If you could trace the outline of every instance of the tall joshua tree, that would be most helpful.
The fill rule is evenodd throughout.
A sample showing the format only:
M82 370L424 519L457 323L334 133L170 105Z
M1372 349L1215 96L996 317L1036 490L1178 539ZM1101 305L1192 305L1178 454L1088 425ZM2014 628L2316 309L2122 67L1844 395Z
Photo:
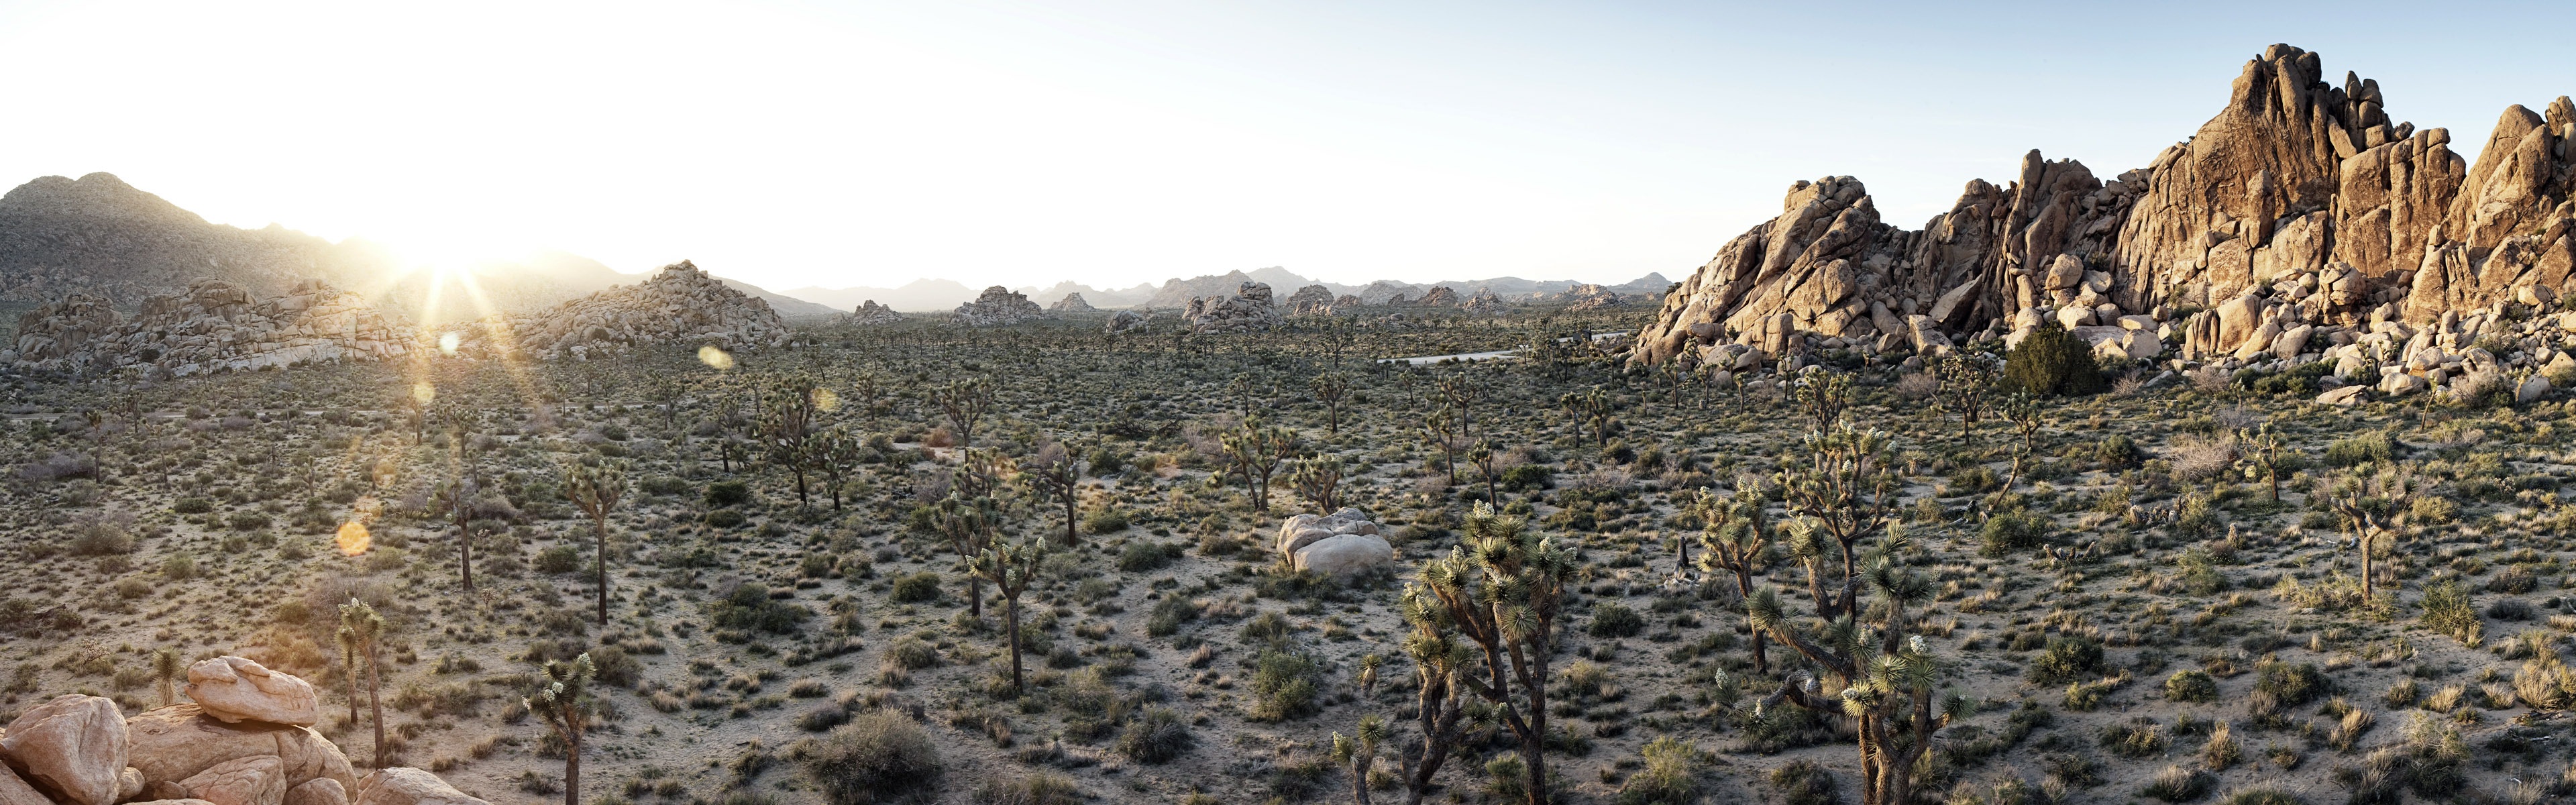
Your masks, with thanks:
M598 705L587 689L595 674L595 666L587 652L570 662L550 661L544 670L546 681L535 693L523 699L524 707L541 717L565 744L565 805L579 805L580 760L584 737Z
M375 746L373 764L375 768L384 768L386 761L384 727L380 689L381 680L378 647L386 625L382 617L369 605L353 597L340 607L341 629L357 657L366 663L369 702L372 715Z
M1293 433L1282 427L1268 426L1257 414L1245 419L1236 432L1223 435L1219 440L1234 471L1249 487L1251 502L1256 512L1268 513L1268 490L1274 475L1280 471L1281 462L1298 452L1298 440Z
M1725 571L1734 577L1739 598L1748 602L1754 593L1753 577L1760 570L1771 540L1771 530L1765 514L1766 497L1757 483L1741 484L1734 496L1722 498L1710 491L1704 491L1689 503L1689 510L1698 514L1704 527L1697 538L1704 550L1697 560L1697 566L1706 573ZM1752 640L1752 654L1758 674L1768 675L1766 635L1755 629Z
M431 504L451 521L456 533L461 584L464 590L470 593L475 589L473 578L473 538L469 527L475 507L474 501L479 493L476 482L469 476L460 474L457 478L442 486L432 495Z
M1913 776L1937 732L1974 709L1972 703L1955 692L1934 696L1940 668L1919 631L1922 609L1934 598L1931 582L1895 558L1900 546L1891 543L1874 552L1865 577L1878 602L1861 617L1859 609L1830 613L1819 610L1817 619L1803 626L1791 623L1777 590L1763 587L1747 603L1748 615L1757 630L1770 635L1803 656L1816 671L1785 683L1774 695L1804 709L1853 718L1862 772L1862 805L1907 805L1913 801Z
M979 495L969 498L953 493L932 506L930 519L935 529L950 542L951 548L967 561L971 570L972 564L990 545L1000 525L1001 514L998 504L989 497ZM981 589L982 575L969 573L970 616L980 618L982 602Z
M1858 429L1847 423L1829 431L1811 432L1804 438L1806 464L1785 469L1776 478L1789 513L1800 518L1790 524L1794 550L1807 565L1811 591L1819 608L1827 616L1854 613L1861 580L1859 572L1860 540L1894 527L1899 486L1887 460L1891 437L1884 431ZM1821 563L1827 560L1821 540L1831 540L1841 564L1840 591L1827 590Z
M1012 668L1012 681L1015 695L1023 690L1022 639L1019 614L1019 602L1022 595L1037 578L1048 551L1044 539L993 545L974 557L969 568L976 577L992 582L1004 606L1007 641Z
M1402 647L1413 662L1417 685L1416 717L1420 734L1419 743L1402 754L1408 805L1418 805L1430 792L1439 771L1464 736L1458 724L1473 694L1464 677L1472 674L1477 654L1475 647L1454 637L1456 629L1442 600L1420 585L1407 585L1401 599L1401 613L1412 630L1406 637Z
M1328 435L1337 436L1341 407L1351 388L1351 381L1347 375L1337 372L1327 372L1318 375L1309 382L1309 389L1315 399L1323 403L1327 414Z
M597 592L597 620L603 627L608 621L609 580L605 551L608 530L607 519L627 491L627 483L624 468L615 462L595 467L575 465L567 471L564 481L562 495L584 513L594 524L594 534Z
M819 402L822 389L812 375L798 372L780 380L764 397L758 427L763 447L772 462L788 469L794 477L801 507L810 505L808 475L818 457L812 443L821 411Z
M945 388L934 392L935 401L958 432L958 447L971 446L974 428L994 401L993 385L988 378L978 376L953 380Z
M1483 651L1486 675L1460 674L1455 677L1488 703L1520 743L1519 751L1528 776L1525 787L1529 805L1545 805L1547 796L1544 754L1548 711L1546 697L1555 621L1561 610L1565 581L1573 572L1573 553L1536 534L1525 531L1522 519L1496 514L1489 505L1478 504L1467 517L1460 544L1449 557L1426 562L1417 585L1408 585L1407 596L1429 596L1420 606L1437 608L1439 617Z
M1061 545L1070 547L1078 540L1079 484L1083 475L1081 462L1070 449L1058 442L1048 442L1040 447L1034 456L1018 464L1022 477L1027 478L1040 499L1052 501L1062 506L1065 523Z
M2341 528L2352 537L2351 544L2356 552L2362 581L2363 602L2366 607L2376 601L2376 555L2384 544L2392 547L2404 515L2399 503L2419 489L2415 477L2392 470L2374 473L2366 466L2354 470L2328 491L2320 480L2319 489L2334 512Z

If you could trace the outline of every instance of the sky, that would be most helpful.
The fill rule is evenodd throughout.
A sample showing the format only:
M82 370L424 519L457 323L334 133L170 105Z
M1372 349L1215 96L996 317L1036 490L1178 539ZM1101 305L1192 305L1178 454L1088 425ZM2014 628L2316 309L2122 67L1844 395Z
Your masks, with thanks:
M2081 160L2104 178L2144 164L2215 113L2244 62L2275 41L2320 51L2331 81L2350 69L2381 82L2394 118L2453 130L2453 147L2473 157L2502 108L2576 92L2576 63L2544 33L2576 27L2569 4L1923 3L1136 1L437 3L92 1L0 3L0 60L12 111L0 131L0 184L105 170L217 222L383 241L418 262L451 265L559 248L635 272L681 259L770 288L895 286L921 277L1025 287L1070 280L1104 288L1273 265L1336 283L1516 277L1621 282L1654 271L1679 280L1742 230L1774 215L1790 182L1846 174L1867 182L1886 220L1912 228L1951 205L1968 179L2009 180L2027 149Z

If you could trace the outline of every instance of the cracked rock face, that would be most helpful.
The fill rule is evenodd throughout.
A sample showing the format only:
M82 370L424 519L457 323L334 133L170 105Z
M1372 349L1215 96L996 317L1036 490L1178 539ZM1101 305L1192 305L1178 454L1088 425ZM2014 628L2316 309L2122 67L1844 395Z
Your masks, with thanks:
M1191 299L1184 316L1193 330L1202 333L1237 332L1269 329L1279 324L1283 318L1272 302L1272 290L1266 283L1246 282L1241 284L1235 295L1198 297Z
M1000 326L1047 318L1047 312L1024 295L1001 286L992 286L985 289L976 300L963 304L956 309L953 319L956 324L973 327Z
M2289 317L2288 326L2364 328L2387 320L2419 325L2510 305L2544 307L2576 265L2569 232L2576 188L2576 106L2563 96L2538 114L2518 105L2505 110L2473 166L2449 149L2450 132L2392 120L2377 82L2349 74L2330 84L2318 54L2276 44L2245 65L2217 116L2146 165L2105 182L2080 163L2028 153L2015 180L1999 186L1973 179L1953 208L1912 231L1883 223L1859 180L1837 176L1791 186L1780 215L1739 236L1665 298L1656 321L1641 332L1634 359L1657 363L1707 343L1777 341L1776 333L1856 344L1924 342L1922 320L1941 338L2020 329L2022 319L2048 318L2070 326L2101 326L2134 315L2163 323L2174 308L2216 309L2249 295ZM2211 346L2243 340L2221 335Z
M250 721L308 727L318 722L318 701L311 686L303 680L290 674L277 673L248 658L228 656L201 661L187 668L187 695L204 707L207 714L227 723Z

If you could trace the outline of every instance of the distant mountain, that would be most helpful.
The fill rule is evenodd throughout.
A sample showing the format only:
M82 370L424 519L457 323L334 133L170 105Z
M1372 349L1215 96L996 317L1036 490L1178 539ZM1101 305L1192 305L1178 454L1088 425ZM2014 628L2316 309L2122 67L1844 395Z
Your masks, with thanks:
M721 280L726 285L747 295L767 301L782 318L793 320L823 318L851 311L765 290L753 285L735 280Z
M942 279L921 279L896 288L856 287L829 289L813 286L788 289L782 293L797 299L828 306L842 312L847 312L856 308L864 301L872 300L899 311L910 312L944 312L975 299L981 289L968 287L954 280Z
M1069 281L1061 281L1050 287L1027 286L1013 289L1036 301L1051 305L1071 294L1081 294L1090 305L1100 308L1114 308L1133 307L1151 299L1156 289L1154 285L1145 283L1124 289L1099 289Z
M155 195L135 188L108 173L92 173L75 180L59 176L40 177L0 196L0 300L44 303L77 292L101 294L117 305L134 305L147 295L181 290L198 277L212 276L232 281L263 295L281 294L301 278L318 277L334 280L373 273L380 265L381 251L349 247L274 225L254 231L214 224Z
M1522 301L1558 294L1585 283L1573 280L1528 280L1512 277L1472 280L1448 280L1421 284L1380 280L1361 286L1314 281L1275 266L1251 272L1236 271L1187 279L1168 279L1142 306L1154 308L1184 308L1194 296L1232 295L1243 281L1267 282L1281 299L1308 285L1323 285L1336 296L1357 295L1366 304L1382 304L1401 294L1407 300L1418 300L1433 288L1446 286L1463 297L1472 296L1478 289L1488 289L1508 301ZM1627 283L1605 287L1619 294L1660 294L1671 284L1657 272ZM1096 306L1109 306L1086 294Z

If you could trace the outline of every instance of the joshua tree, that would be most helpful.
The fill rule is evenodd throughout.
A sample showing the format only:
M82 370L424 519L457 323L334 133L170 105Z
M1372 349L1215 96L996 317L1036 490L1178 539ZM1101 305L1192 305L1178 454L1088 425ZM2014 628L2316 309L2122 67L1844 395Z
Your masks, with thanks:
M1772 694L1804 709L1853 718L1857 735L1864 805L1906 805L1913 802L1912 777L1938 731L1972 710L1973 704L1955 692L1934 699L1939 665L1919 633L1920 609L1933 599L1932 583L1894 558L1900 545L1889 544L1874 552L1866 578L1878 604L1867 609L1817 610L1817 621L1802 628L1791 624L1777 589L1764 587L1747 600L1747 613L1755 628L1797 651L1823 678L1804 672Z
M812 444L820 413L819 396L822 390L812 375L799 372L782 379L766 396L760 411L759 430L763 445L772 462L786 467L794 475L800 507L810 506L808 474L819 457Z
M973 557L969 570L978 578L990 581L996 586L997 594L1003 601L1009 653L1012 667L1012 681L1015 696L1023 690L1022 638L1018 602L1028 587L1038 576L1048 550L1043 539L996 544Z
M615 462L595 467L575 465L565 474L562 495L584 513L593 523L598 594L597 599L597 619L603 627L608 621L609 582L605 551L608 532L607 519L627 490L627 481L623 467Z
M1802 379L1793 390L1797 404L1816 430L1829 430L1842 419L1851 402L1851 382L1849 374L1826 372Z
M595 666L587 652L570 662L550 661L545 668L546 681L535 693L523 699L523 704L529 711L539 715L565 744L565 805L579 805L580 759L584 736L597 709L597 703L587 690L595 674Z
M1496 714L1520 742L1519 752L1527 773L1526 789L1529 805L1545 805L1547 797L1544 753L1548 710L1546 696L1555 622L1561 608L1565 579L1573 573L1573 553L1536 534L1525 532L1521 518L1497 515L1490 506L1479 504L1468 514L1460 542L1449 557L1426 562L1417 585L1407 585L1407 597L1429 597L1416 606L1437 610L1437 617L1483 650L1487 675L1459 674L1453 676L1495 707Z
M1954 352L1939 361L1936 373L1940 405L1962 416L1961 437L1966 437L1984 411L1987 397L1993 388L1996 372L1991 363L1981 357Z
M154 672L160 696L161 706L167 707L174 703L176 698L175 681L184 674L184 666L182 658L177 649L164 647L153 654Z
M2290 463L2284 460L2281 454L2282 440L2268 422L2256 428L2240 430L2240 438L2249 448L2247 458L2254 470L2261 473L2269 483L2269 500L2279 502L2284 470L2291 469Z
M2017 391L2006 396L1997 407L2000 414L2013 424L2022 438L2021 449L2015 453L2011 475L2004 487L2007 491L2024 476L2026 469L2025 462L2036 455L2036 436L2043 423L2043 410L2038 399L2027 391Z
M1332 737L1332 751L1335 761L1350 768L1351 788L1355 805L1371 805L1367 772L1374 762L1379 745L1387 738L1387 725L1384 718L1375 714L1366 714L1358 721L1356 738L1346 737L1337 731Z
M344 674L348 689L348 724L353 727L358 723L358 671L361 658L356 632L347 624L344 612L344 621L335 634L342 655Z
M1328 435L1337 436L1340 409L1350 390L1351 382L1347 375L1337 372L1327 372L1318 375L1310 381L1309 388L1314 398L1323 403L1327 411Z
M1482 395L1482 391L1466 373L1462 372L1437 378L1437 386L1446 405L1458 413L1457 428L1461 436L1471 436L1473 431L1472 409L1475 403Z
M2352 471L2330 491L2319 490L2332 508L2358 556L2364 606L2375 602L2375 555L2383 544L2393 548L2397 528L2404 517L2398 503L2419 490L2415 478L2392 470L2374 474L2363 468Z
M1883 431L1857 429L1847 423L1829 432L1810 432L1805 438L1806 466L1785 468L1776 479L1789 512L1800 519L1790 522L1794 551L1806 562L1813 599L1825 617L1854 613L1860 583L1858 542L1893 526L1899 484L1885 461L1891 437ZM1839 593L1825 590L1820 562L1824 559L1819 537L1832 540L1841 563Z
M1463 680L1476 656L1474 648L1453 638L1454 626L1442 601L1418 585L1407 585L1401 599L1401 613L1413 631L1406 636L1402 647L1413 662L1417 685L1417 718L1421 742L1403 755L1408 805L1418 805L1429 793L1438 772L1463 737L1458 723L1470 700L1470 685Z
M1487 492L1488 504L1499 505L1496 484L1500 471L1500 463L1501 459L1495 450L1501 445L1491 439L1478 444L1469 451L1469 460L1478 470Z
M1297 452L1298 442L1296 436L1285 428L1269 426L1256 414L1245 419L1236 432L1222 436L1220 441L1233 470L1246 484L1250 491L1251 502L1256 512L1268 513L1268 489L1282 462Z
M460 576L463 589L470 594L475 590L472 572L473 558L473 537L469 527L475 508L475 499L479 493L478 485L470 476L461 474L457 478L442 486L431 498L431 504L439 512L447 516L455 529L459 553Z
M1421 420L1418 426L1423 436L1435 447L1442 451L1444 462L1444 475L1449 484L1457 483L1456 455L1460 445L1455 433L1459 416L1453 408L1443 404Z
M1081 463L1067 447L1057 442L1048 442L1040 447L1034 456L1019 465L1022 476L1028 479L1040 499L1062 504L1065 521L1063 538L1060 544L1069 547L1077 542L1078 530L1079 484L1084 474Z
M1584 392L1567 393L1559 398L1560 405L1569 413L1575 426L1577 447L1580 446L1584 429L1588 426L1594 433L1596 446L1606 446L1607 438L1613 419L1613 403L1608 393L1596 385Z
M843 509L843 489L858 468L864 446L860 437L845 426L835 426L814 436L807 446L813 457L808 463L824 476L825 485L836 511Z
M1289 483L1304 500L1321 512L1330 513L1340 508L1340 487L1345 470L1342 460L1338 457L1325 456L1298 460L1292 464L1287 479Z
M954 380L943 389L934 392L937 403L958 432L958 447L971 446L974 428L994 401L993 386L988 378L978 376Z
M1696 564L1704 572L1715 573L1723 569L1734 577L1739 600L1749 600L1754 591L1753 578L1761 569L1772 536L1765 512L1766 497L1757 482L1740 484L1732 498L1722 498L1707 489L1690 499L1686 508L1701 519L1703 527L1697 538L1703 549ZM1758 674L1768 675L1766 635L1755 629L1752 640L1752 654Z
M374 767L383 769L388 759L385 752L384 729L380 691L380 665L378 655L378 645L385 628L385 622L371 606L353 597L339 608L341 616L341 631L356 656L366 662L368 681L368 694L374 730Z
M933 506L930 519L936 530L948 540L953 550L966 559L971 569L973 563L988 547L1000 525L1001 514L998 504L989 497L980 494L967 499L954 492ZM981 574L969 574L970 616L981 618Z

